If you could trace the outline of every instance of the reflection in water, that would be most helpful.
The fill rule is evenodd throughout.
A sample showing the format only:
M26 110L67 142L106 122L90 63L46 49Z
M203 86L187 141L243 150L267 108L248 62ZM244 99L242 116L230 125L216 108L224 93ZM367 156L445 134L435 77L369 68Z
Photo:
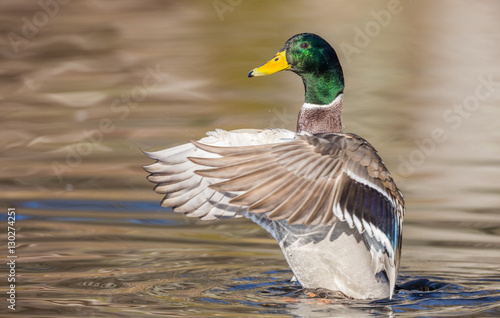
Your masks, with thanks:
M2 101L2 123L0 127L0 181L3 207L18 207L18 317L68 316L138 317L155 315L216 316L394 316L403 313L409 316L461 315L468 316L499 316L500 258L499 122L500 68L498 62L499 38L498 2L401 1L401 9L385 25L373 26L390 3L313 2L296 0L291 3L243 1L221 16L210 1L69 1L45 21L33 19L44 9L34 2L1 2L3 35L0 39L0 97ZM276 43L283 43L291 35L306 31L320 34L336 47L346 75L344 129L367 138L381 153L407 200L399 292L393 300L360 301L340 300L317 290L313 296L290 282L291 273L277 245L265 232L246 219L202 223L161 209L141 166L148 163L141 151L165 148L202 136L207 130L278 127L292 129L304 94L301 81L290 74L255 82L245 77L249 70L275 53ZM476 93L483 80L490 81L491 95L479 98ZM29 37L22 33L27 20L38 30ZM370 34L368 44L360 44L359 32ZM8 33L15 33L20 41L15 50ZM355 53L345 52L346 43L356 47ZM415 279L430 280L418 288Z

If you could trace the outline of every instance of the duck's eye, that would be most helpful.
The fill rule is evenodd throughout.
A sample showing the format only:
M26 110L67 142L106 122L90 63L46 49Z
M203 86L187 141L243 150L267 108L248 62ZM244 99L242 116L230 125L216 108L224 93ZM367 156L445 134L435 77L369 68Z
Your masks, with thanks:
M302 49L306 49L309 48L309 43L308 42L304 42L300 44L300 46Z

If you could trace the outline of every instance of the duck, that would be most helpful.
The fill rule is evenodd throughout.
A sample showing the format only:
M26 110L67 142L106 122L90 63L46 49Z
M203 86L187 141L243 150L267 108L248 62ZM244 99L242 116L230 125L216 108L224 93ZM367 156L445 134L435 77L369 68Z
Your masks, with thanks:
M296 132L285 129L241 129L228 131L217 128L202 139L159 151L145 153L156 162L143 167L149 174L147 179L156 184L154 192L164 195L161 206L183 214L205 220L245 217L260 225L276 239L294 275L293 279L306 289L328 289L350 299L380 299L393 297L399 268L402 242L402 225L405 209L404 199L380 156L371 144L355 134L343 132L341 121L344 85L343 71L334 48L324 38L312 33L301 33L290 38L272 59L248 73L248 77L264 76L283 71L290 71L300 76L305 87L305 99L298 115Z

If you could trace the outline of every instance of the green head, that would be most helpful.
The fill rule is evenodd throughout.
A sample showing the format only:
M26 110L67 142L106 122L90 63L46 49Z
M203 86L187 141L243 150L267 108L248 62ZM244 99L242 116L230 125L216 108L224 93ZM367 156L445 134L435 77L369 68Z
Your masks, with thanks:
M283 70L291 70L300 76L303 80L305 88L305 102L313 104L324 105L330 104L339 94L343 92L344 86L343 74L341 66L335 50L331 47L329 43L319 36L311 33L302 33L294 36L288 40L280 51L269 61L265 64L251 71L248 75L250 77L268 75Z

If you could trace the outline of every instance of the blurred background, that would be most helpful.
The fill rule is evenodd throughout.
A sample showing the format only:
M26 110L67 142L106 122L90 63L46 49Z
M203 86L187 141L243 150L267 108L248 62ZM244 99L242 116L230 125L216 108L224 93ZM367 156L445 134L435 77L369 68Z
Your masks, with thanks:
M340 58L346 80L343 129L364 137L379 151L407 201L400 282L422 277L446 286L430 293L399 293L392 302L328 304L319 314L338 312L357 317L370 313L385 315L401 312L416 316L452 312L462 315L497 316L500 297L500 37L500 3L496 1L300 1L277 2L238 0L182 1L97 1L39 0L0 2L0 151L0 203L5 224L7 207L17 209L18 301L16 314L29 317L64 316L121 317L175 313L190 316L313 315L316 300L285 297L291 273L277 245L266 232L246 219L211 222L193 221L159 208L160 195L155 194L141 166L151 163L141 150L158 150L199 138L212 129L269 128L295 129L297 113L303 102L303 83L294 73L284 72L267 77L248 79L247 72L271 58L294 33L315 32L331 43Z

